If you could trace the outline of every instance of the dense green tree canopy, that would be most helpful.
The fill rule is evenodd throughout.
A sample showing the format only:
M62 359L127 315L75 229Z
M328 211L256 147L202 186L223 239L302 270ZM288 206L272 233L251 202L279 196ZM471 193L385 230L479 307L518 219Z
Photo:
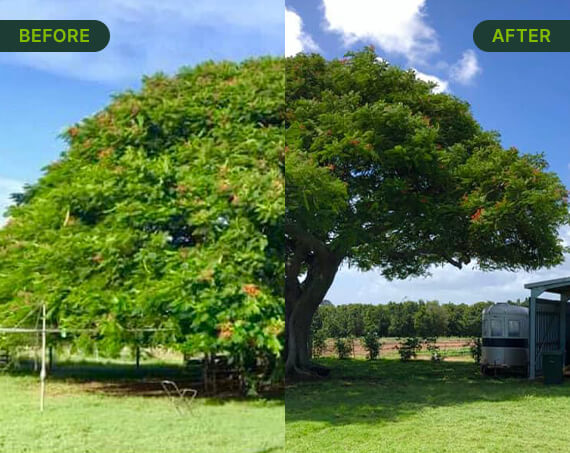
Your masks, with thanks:
M256 350L276 355L280 351L283 323L284 187L283 151L284 69L282 60L266 58L242 63L207 63L180 71L174 78L161 75L145 78L141 91L119 94L108 107L68 129L64 135L70 145L58 161L46 167L44 177L15 197L17 204L10 209L7 227L0 230L0 324L15 325L38 302L47 302L50 324L69 329L88 328L97 330L93 336L109 348L119 347L133 336L127 329L146 327L168 329L151 336L148 341L177 345L187 353Z
M296 225L363 268L380 266L388 276L405 276L423 273L430 264L452 262L458 265L476 259L482 268L532 268L561 263L562 247L558 237L558 227L567 220L566 192L557 175L545 171L547 164L541 155L521 155L516 148L503 149L496 134L483 131L471 115L468 104L448 94L432 94L431 85L415 78L414 71L405 71L378 60L370 49L345 59L326 62L320 57L299 55L287 62L287 143L288 223ZM319 172L316 178L309 172Z
M434 94L432 85L416 78L414 71L405 71L378 59L373 49L369 48L340 60L327 61L318 55L298 55L286 61L286 166L287 306L288 326L298 330L296 346L305 342L308 320L328 290L340 263L347 262L365 270L377 267L389 279L426 274L431 266L450 263L458 268L473 261L482 269L534 269L562 263L564 249L558 234L559 227L568 221L567 191L556 174L547 171L547 164L542 155L521 154L516 148L503 149L498 134L484 131L471 115L468 104L449 94ZM299 358L289 357L288 368L305 361L306 353L296 351Z
M314 316L311 331L313 336L320 336L324 338L362 337L370 333L380 337L440 337L445 336L468 337L481 337L481 318L483 309L495 303L490 301L467 304L459 304L449 303L441 304L437 301L420 301L392 302L374 305L370 304L320 305ZM512 304L521 305L520 301L508 301Z

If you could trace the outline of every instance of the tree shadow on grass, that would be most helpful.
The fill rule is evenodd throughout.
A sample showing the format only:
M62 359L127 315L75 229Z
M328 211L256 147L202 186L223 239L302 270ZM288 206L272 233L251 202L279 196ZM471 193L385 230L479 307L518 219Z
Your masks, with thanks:
M196 375L202 372L198 370L191 370L181 365L165 364L143 364L138 368L130 364L107 362L75 362L61 362L48 372L48 381L77 384L81 391L119 397L129 396L134 397L168 398L161 385L162 380L170 380L176 382L179 388L194 388L198 390L198 397L207 397L204 404L213 405L223 405L232 401L243 401L256 399L241 396L236 388L219 385L219 392L214 395L204 392L201 382L196 380ZM16 368L11 369L6 372L14 376L38 376L39 372L35 370L32 361L21 360ZM265 400L276 401L283 401L283 389L276 388L261 395Z
M532 382L523 377L506 376L498 379L481 376L477 365L471 362L433 362L420 360L408 362L386 359L369 362L358 360L339 360L329 359L319 362L332 368L331 377L318 381L300 382L289 385L286 390L287 422L306 421L317 421L337 425L360 423L375 424L394 421L413 414L425 408L433 408L471 403L516 400L531 396L570 397L570 382L560 386L546 386L540 381Z

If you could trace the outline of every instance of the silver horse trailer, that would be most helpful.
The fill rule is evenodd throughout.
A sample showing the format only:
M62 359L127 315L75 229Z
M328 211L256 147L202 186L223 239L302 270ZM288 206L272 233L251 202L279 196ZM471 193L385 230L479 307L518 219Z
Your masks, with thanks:
M505 303L498 303L484 309L482 313L482 335L481 372L486 373L500 369L507 369L526 372L528 365L528 308L512 305Z

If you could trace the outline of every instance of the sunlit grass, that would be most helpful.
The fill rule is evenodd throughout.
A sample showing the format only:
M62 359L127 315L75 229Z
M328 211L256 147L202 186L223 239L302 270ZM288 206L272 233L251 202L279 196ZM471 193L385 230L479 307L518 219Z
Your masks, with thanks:
M362 453L393 452L561 452L570 450L570 433L566 414L570 413L570 383L549 387L517 377L494 379L480 376L474 362L449 362L437 363L421 360L406 363L388 359L372 362L357 360L340 361L328 359L321 362L334 368L331 377L327 380L299 383L288 387L286 394L287 408L287 452L339 452Z
M284 441L284 405L282 399L199 398L189 413L179 415L170 401L161 395L158 378L162 377L177 380L181 371L175 367L155 367L136 370L132 367L73 364L73 366L61 364L48 381L45 413L39 413L39 386L37 377L29 374L0 374L0 453L155 453L282 452ZM130 391L132 385L145 383L145 396Z

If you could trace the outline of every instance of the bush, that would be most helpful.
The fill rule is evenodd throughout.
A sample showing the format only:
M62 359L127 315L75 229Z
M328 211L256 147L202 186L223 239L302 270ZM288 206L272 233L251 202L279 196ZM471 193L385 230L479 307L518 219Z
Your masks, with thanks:
M431 355L431 360L434 361L440 361L444 359L439 351L440 347L436 344L437 342L437 337L427 337L423 339L427 350Z
M367 332L364 338L364 346L367 352L367 358L370 360L376 360L379 356L381 347L381 343L378 336L376 332Z
M481 338L475 337L471 339L470 343L468 343L470 350L471 355L477 364L480 364L482 349L482 345Z
M396 347L402 361L407 361L413 358L416 358L418 352L422 347L420 339L416 337L410 337L402 341Z
M323 355L326 350L326 336L325 332L321 329L316 331L313 335L312 340L312 348L314 358L319 358Z
M339 360L340 359L348 359L352 353L352 347L351 342L343 338L337 338L335 341L335 348L337 352Z

